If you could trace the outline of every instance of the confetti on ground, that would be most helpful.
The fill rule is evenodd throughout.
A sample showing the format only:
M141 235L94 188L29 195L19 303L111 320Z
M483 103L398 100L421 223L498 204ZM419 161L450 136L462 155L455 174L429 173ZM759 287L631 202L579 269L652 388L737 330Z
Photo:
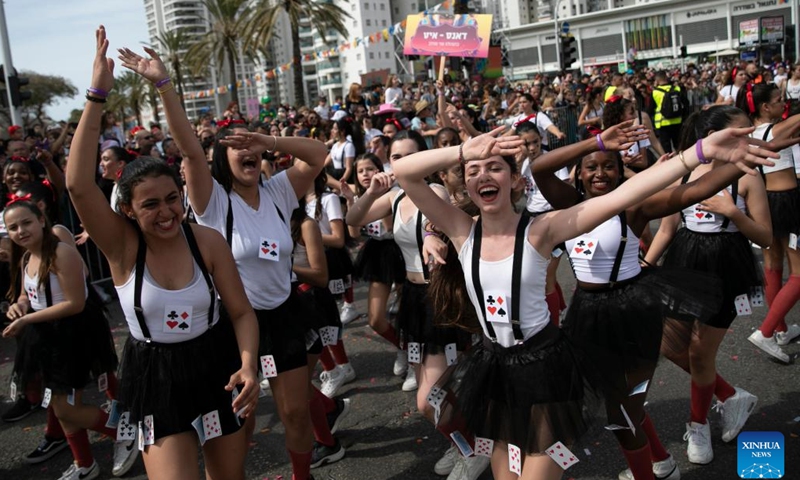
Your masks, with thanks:
M585 448L584 451L587 456L591 456L591 453L589 449L587 448Z
M739 358L738 355L734 355L730 357L732 358L731 359L735 361L738 361Z
M260 433L268 433L270 432L270 428L266 427L260 430Z

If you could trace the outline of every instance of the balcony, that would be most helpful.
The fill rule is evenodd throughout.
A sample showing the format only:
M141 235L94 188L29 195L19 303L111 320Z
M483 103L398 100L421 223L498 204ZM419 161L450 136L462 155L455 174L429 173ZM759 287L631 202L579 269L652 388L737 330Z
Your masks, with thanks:
M321 87L329 89L334 88L341 88L342 80L341 76L338 75L322 78L321 78L319 83Z

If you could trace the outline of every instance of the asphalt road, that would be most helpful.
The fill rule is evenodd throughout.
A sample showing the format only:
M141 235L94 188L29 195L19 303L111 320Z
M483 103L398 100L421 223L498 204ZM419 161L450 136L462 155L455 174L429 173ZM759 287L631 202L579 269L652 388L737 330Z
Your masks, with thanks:
M341 395L351 399L352 408L338 435L348 452L341 462L312 471L317 480L359 480L442 479L433 473L433 465L448 447L443 437L415 411L415 393L401 392L402 378L392 376L392 366L395 355L386 342L372 332L363 317L346 327L344 339L358 379L343 388ZM745 339L765 316L766 307L754 308L753 316L737 318L723 343L717 359L719 372L735 385L746 389L759 397L759 403L744 430L779 431L785 436L786 478L800 478L800 378L797 361L787 366L774 362ZM689 414L689 377L666 360L662 360L650 388L648 409L665 445L678 461L684 480L738 479L736 443L722 443L719 416L714 412L710 413L715 460L707 466L696 466L688 463L682 439ZM17 423L0 423L0 478L10 480L57 479L72 460L68 449L45 463L34 466L26 464L22 458L36 447L43 434L45 415L40 411ZM255 433L247 461L247 476L253 479L291 479L291 470L283 444L283 430L269 395L260 402ZM615 479L625 464L612 433L599 430L577 453L581 461L564 473L564 478L595 479ZM14 350L14 341L0 338L0 411L7 409L9 376ZM110 478L112 441L92 433L93 451L101 467L101 478ZM566 261L562 262L559 277L567 297L575 284ZM116 314L112 325L118 347L123 345L126 333L121 316ZM139 460L126 478L146 479L143 463ZM362 287L355 292L361 312L365 311L366 289ZM784 349L795 357L800 356L800 343L796 342ZM104 399L92 388L88 388L90 400L99 405ZM787 319L798 324L800 310L795 308ZM488 471L480 479L491 479Z

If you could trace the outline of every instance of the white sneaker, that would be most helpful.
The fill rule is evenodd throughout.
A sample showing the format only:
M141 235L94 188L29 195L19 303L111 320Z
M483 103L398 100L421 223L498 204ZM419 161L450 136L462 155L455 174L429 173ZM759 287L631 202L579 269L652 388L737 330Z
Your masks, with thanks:
M764 337L763 333L757 328L748 338L748 340L759 348L773 357L785 363L790 363L790 358L777 344L774 336L772 337Z
M334 398L341 387L345 382L345 378L342 372L338 367L326 373L327 373L327 381L323 382L320 388L320 391L329 398Z
M270 390L270 384L268 379L266 378L265 378L260 381L260 388L265 391Z
M742 389L735 387L735 395L729 398L724 402L717 402L716 409L722 414L723 429L722 440L727 443L736 438L754 409L757 403L758 397Z
M776 332L775 335L777 345L782 346L788 345L791 341L800 335L800 325L794 324L792 325L788 325L787 332Z
M703 424L692 422L686 425L687 429L683 439L688 442L687 452L688 458L691 463L704 465L710 463L714 457L711 443L710 432L710 422Z
M447 480L476 480L490 464L490 457L475 455L465 458L458 454L457 455L457 460L455 465Z
M344 379L343 384L350 383L356 379L356 374L350 362L345 364L339 365L337 367L342 375Z
M359 318L360 314L357 310L354 304L345 302L340 312L340 318L343 325L346 325L351 322Z
M115 442L114 449L112 475L119 477L125 475L132 467L136 460L139 454L139 450L137 447L136 436L134 439L129 441L121 441ZM135 433L138 434L138 429Z
M408 362L407 353L402 350L398 350L396 359L393 366L393 372L395 376L402 376L407 372L408 368Z
M99 476L100 472L98 465L95 460L90 467L79 467L74 463L63 473L59 480L89 480L97 478Z
M671 454L668 458L662 461L653 463L653 472L656 480L680 480L680 471L677 464ZM630 469L626 469L618 475L618 480L635 480Z
M402 391L406 392L410 392L416 390L418 386L414 368L408 368L405 379L402 385Z
M438 460L434 466L434 473L441 476L449 475L454 469L459 452L456 446L454 444L446 451L442 457Z

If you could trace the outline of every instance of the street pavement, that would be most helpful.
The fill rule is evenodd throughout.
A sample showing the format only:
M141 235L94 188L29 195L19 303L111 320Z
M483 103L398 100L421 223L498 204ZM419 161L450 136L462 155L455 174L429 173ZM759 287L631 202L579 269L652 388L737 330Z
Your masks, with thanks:
M341 389L341 396L350 398L352 409L337 435L347 450L345 458L339 462L313 471L316 480L360 480L443 479L433 473L433 465L450 445L416 411L416 393L401 392L402 378L392 375L395 354L385 341L372 332L363 316L345 328L344 340L358 379ZM790 366L777 363L748 342L746 337L762 322L767 310L757 306L751 316L737 318L722 344L717 359L719 372L734 385L744 388L759 397L759 402L744 431L780 431L785 437L786 478L800 478L800 400L797 359ZM648 409L664 444L678 461L683 480L738 479L736 442L722 443L720 417L715 411L709 414L715 458L708 466L689 465L682 438L689 415L689 377L663 358L650 385ZM0 480L57 479L72 461L68 448L43 464L31 466L24 462L24 456L34 449L42 437L45 421L44 410L15 423L0 423ZM246 464L248 479L291 480L291 469L283 443L283 430L269 394L259 403L255 433ZM575 449L580 462L565 472L564 479L616 479L618 472L626 467L612 433L598 429L584 444ZM13 340L0 338L0 412L8 408L8 388L15 344ZM101 478L110 478L112 445L110 440L91 433L93 451L102 469ZM118 350L123 346L126 335L123 318L117 309L112 324ZM561 262L559 277L568 299L575 284L567 262ZM138 480L147 478L141 459L125 477ZM366 288L360 285L355 292L360 312L366 312ZM104 400L93 385L87 388L88 402L100 405ZM800 357L800 342L784 348L793 357ZM786 319L798 324L799 311L796 307ZM480 478L485 480L492 478L488 470Z

